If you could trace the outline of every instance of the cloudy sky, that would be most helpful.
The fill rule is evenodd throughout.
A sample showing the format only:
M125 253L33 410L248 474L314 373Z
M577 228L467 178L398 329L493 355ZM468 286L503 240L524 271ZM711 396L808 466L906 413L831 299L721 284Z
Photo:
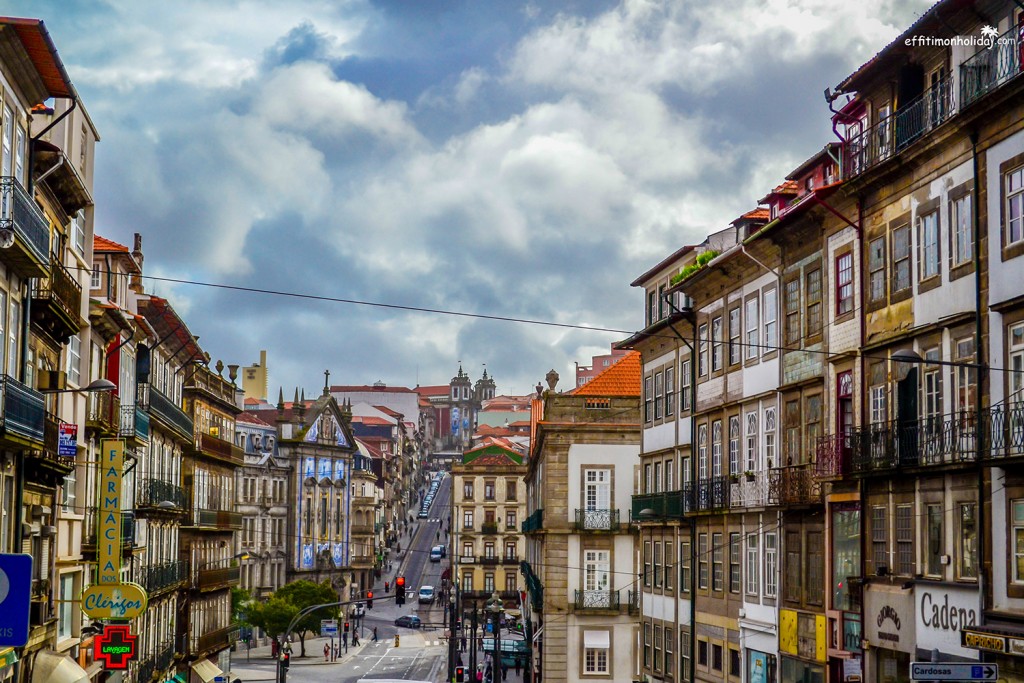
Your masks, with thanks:
M5 14L43 18L102 137L97 153L96 232L130 246L133 232L142 232L148 275L321 296L627 330L642 327L643 299L628 283L670 252L726 225L833 137L823 93L907 27L932 0L744 0L726 3L701 0L328 0L9 0ZM151 281L148 289L171 299L213 358L246 365L268 349L272 388L318 390L326 367L333 383L446 384L460 361L475 380L485 363L502 393L526 393L553 366L570 386L573 361L587 362L621 335L327 302Z

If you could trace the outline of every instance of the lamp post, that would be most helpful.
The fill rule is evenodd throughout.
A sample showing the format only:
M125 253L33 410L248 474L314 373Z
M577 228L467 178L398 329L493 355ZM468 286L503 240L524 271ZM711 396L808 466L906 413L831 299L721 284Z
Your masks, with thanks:
M453 589L448 606L449 646L448 679L446 680L452 681L454 677L455 673L456 652L458 651L456 644L457 636L456 628L457 618L457 592Z
M503 603L495 591L492 595L485 608L490 620L491 626L493 643L491 677L491 681L495 681L500 672L500 617L503 611Z

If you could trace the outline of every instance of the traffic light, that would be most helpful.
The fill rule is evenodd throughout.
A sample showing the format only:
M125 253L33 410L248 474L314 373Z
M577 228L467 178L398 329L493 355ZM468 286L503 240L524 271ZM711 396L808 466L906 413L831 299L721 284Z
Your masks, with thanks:
M395 595L395 605L405 605L405 580L404 576L398 576L395 581L396 594Z
M367 591L367 599L366 601L367 605L367 609L373 609L373 592L371 591Z
M350 624L347 620L344 624L343 628L343 632L347 634L350 630Z
M455 680L459 683L465 683L465 666L457 666L455 672Z
M280 659L281 663L281 668L287 670L290 666L290 652L283 652Z

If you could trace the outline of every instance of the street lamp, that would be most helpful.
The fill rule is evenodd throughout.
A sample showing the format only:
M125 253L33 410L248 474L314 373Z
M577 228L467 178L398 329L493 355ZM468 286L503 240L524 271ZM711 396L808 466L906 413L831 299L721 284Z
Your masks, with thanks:
M456 653L458 650L456 643L457 636L456 629L457 601L457 592L453 589L449 602L449 616L448 620L449 630L449 646L448 681L453 680L455 669Z
M492 655L491 681L495 681L500 674L500 616L503 611L503 603L495 591L486 605L485 610L489 616L492 627L493 650Z
M73 393L94 393L111 392L117 390L117 385L105 378L99 378L89 383L87 386L77 389L42 389L39 393L48 394Z

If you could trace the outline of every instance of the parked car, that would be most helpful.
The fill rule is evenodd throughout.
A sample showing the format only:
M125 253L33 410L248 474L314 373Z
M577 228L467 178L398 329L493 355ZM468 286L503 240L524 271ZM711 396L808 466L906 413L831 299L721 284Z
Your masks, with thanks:
M418 602L421 604L432 604L435 597L435 591L433 586L425 585L419 589Z
M430 554L430 562L439 562L443 558L445 554L444 550L444 546L439 545L432 547Z
M421 619L415 615L404 615L397 618L394 622L396 626L411 628L420 628L422 624Z

